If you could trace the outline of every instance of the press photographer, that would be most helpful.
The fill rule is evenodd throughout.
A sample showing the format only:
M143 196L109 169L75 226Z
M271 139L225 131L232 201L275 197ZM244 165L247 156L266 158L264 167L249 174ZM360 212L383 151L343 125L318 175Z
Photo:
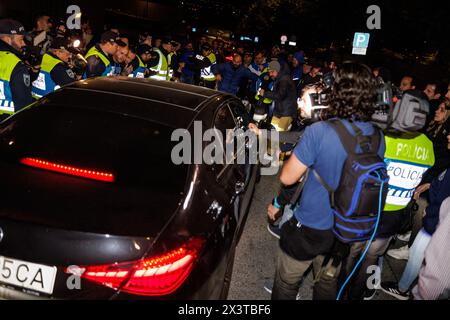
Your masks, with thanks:
M283 167L280 179L285 186L296 184L309 168L318 174L308 174L299 204L295 209L293 217L282 226L278 262L272 294L272 299L295 299L298 292L300 280L313 261L319 260L318 266L324 255L330 253L335 241L334 232L343 233L335 224L332 199L324 183L335 191L340 185L341 175L348 178L348 173L344 168L348 156L357 157L362 151L381 164L384 153L383 135L369 122L375 109L376 93L376 83L368 67L355 63L344 63L336 73L330 97L330 106L326 110L326 116L334 119L330 121L321 121L307 127L293 154ZM313 299L327 299L322 293L334 290L315 290ZM364 149L359 145L364 141ZM365 194L365 190L356 196ZM347 192L357 192L352 189Z

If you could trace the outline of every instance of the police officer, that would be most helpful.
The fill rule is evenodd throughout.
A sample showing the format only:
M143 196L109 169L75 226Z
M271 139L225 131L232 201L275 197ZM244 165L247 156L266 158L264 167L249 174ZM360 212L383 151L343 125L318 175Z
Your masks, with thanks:
M18 111L28 105L32 102L31 89L31 81L29 71L26 65L21 59L21 53L22 49L25 45L24 40L25 29L20 22L10 19L2 19L0 22L0 114L12 114Z
M83 76L84 79L94 77L103 76L107 76L111 75L112 69L112 58L111 56L115 54L118 49L119 45L123 47L127 45L122 41L117 33L110 31L105 31L101 36L101 41L89 50L85 57L87 61L87 65L85 74Z
M268 65L261 72L257 80L256 79L255 87L256 93L254 98L256 103L255 104L255 111L254 109L255 116L258 115L256 120L261 119L268 117L270 118L273 111L273 100L267 98L263 98L260 94L260 90L267 91L272 91L274 82L270 75Z
M208 87L206 88L214 89L216 85L216 78L214 74L213 74L211 70L211 66L216 64L217 62L216 57L212 50L211 46L207 43L206 43L201 46L202 54L202 56L206 59L208 59L204 61L209 61L208 66L202 69L200 75L202 80L203 86Z
M171 41L168 39L163 39L161 42L161 48L154 47L153 50L157 55L154 56L149 63L150 70L154 73L150 77L151 79L160 80L170 80L169 71L170 66L169 63L169 53L173 51L173 47Z
M168 63L169 67L168 72L168 80L175 81L179 81L181 73L179 71L179 61L178 52L181 47L180 43L175 41L171 41L172 49L170 53L169 51L168 58Z
M136 52L136 48L130 47L126 59L126 65L121 74L122 76L126 76L134 78L143 78L147 75L147 70L146 66L139 56ZM149 50L151 51L151 47Z
M42 59L41 68L38 78L32 83L32 93L33 97L38 98L42 97L56 90L62 86L74 82L76 78L75 74L68 65L71 55L70 49L71 49L70 40L59 37L54 39L50 45L48 53L44 54Z

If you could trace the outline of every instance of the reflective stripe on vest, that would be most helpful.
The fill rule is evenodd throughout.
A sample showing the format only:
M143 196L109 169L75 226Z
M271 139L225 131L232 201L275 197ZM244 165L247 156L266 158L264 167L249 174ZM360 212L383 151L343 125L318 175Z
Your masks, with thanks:
M423 134L421 134L412 139L407 139L401 136L397 137L385 136L386 145L385 160L387 167L389 178L389 188L384 211L396 211L405 208L412 198L415 190L421 181L423 175L429 168L433 166L435 161L432 142Z
M216 80L215 76L212 72L211 69L212 65L216 64L216 57L214 53L212 53L206 57L210 60L211 64L209 67L201 69L201 78L207 81L214 81Z
M0 51L0 114L6 113L9 114L13 114L15 110L14 109L14 105L10 83L12 73L14 69L21 60L17 57L14 53L6 51Z
M106 76L110 76L112 72L112 69L110 60L100 51L94 46L88 51L88 52L85 57L85 59L87 59L91 56L96 56L104 63L105 67L105 69L101 76L103 77ZM87 78L86 71L83 75L83 78L85 79Z
M149 77L152 79L159 80L167 80L168 74L168 63L166 58L162 52L157 48L153 48L153 51L157 52L159 55L159 61L157 66L151 68L152 72L153 71L158 73Z
M170 80L172 78L174 71L171 67L172 59L172 58L174 54L174 52L170 52L168 56L168 73L167 80Z
M61 60L57 59L46 53L42 58L41 69L37 79L33 82L32 87L32 93L35 98L39 98L44 96L60 88L53 80L51 77L51 72L55 66L62 62Z

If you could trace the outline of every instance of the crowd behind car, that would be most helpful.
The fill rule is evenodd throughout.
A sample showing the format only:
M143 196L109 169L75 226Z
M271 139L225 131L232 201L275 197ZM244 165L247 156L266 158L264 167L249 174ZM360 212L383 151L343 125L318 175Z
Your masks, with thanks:
M393 83L389 71L381 66L372 66L368 72L332 58L307 57L302 50L276 45L266 51L239 43L206 37L177 39L153 36L145 31L134 37L115 27L107 27L100 35L94 35L88 23L84 23L79 31L67 30L63 22L55 22L45 14L36 18L34 31L26 33L21 23L10 19L0 20L0 67L0 78L2 86L0 93L0 113L10 115L29 105L36 98L40 98L63 86L80 79L121 76L171 81L200 86L236 95L244 101L256 122L269 124L279 132L295 131L304 133L306 137L292 152L283 153L290 157L282 174L280 192L268 206L269 232L281 240L282 249L286 257L279 258L272 295L273 299L290 299L298 288L300 279L306 269L296 263L304 260L282 234L287 232L280 222L292 195L289 185L295 182L285 176L288 169L297 172L292 159L296 158L309 167L325 165L303 154L314 149L307 141L325 133L315 123L326 120L327 106L311 103L310 95L324 89L341 90L353 94L343 80L353 83L354 79L346 77L353 72L378 87L387 83L393 93L393 104L408 94L427 102L429 112L425 124L413 138L397 134L384 133L386 141L380 147L386 162L396 160L400 163L401 146L412 139L418 139L416 143L429 157L425 161L419 156L409 165L424 168L409 187L410 193L402 198L402 203L393 202L384 208L379 233L372 243L359 272L347 293L348 299L369 299L378 288L399 299L450 299L450 252L449 248L450 220L450 85L438 79L418 79L411 75L404 75L398 86ZM363 268L375 264L381 267L384 256L409 261L399 283L383 282L374 288L366 288L367 275ZM366 241L361 241L358 246L353 246L338 268L342 270L336 281L341 284L361 255ZM343 119L368 122L367 117L358 116L356 107L354 113L347 113ZM288 267L296 269L297 277L293 284L286 280ZM326 226L317 221L304 225L312 229L323 230ZM295 207L298 222L309 219L301 211L307 209ZM356 95L356 99L340 98L349 103L365 100ZM309 195L313 199L310 188L302 190L302 199ZM372 132L362 124L361 131ZM427 85L418 88L419 80ZM394 227L386 228L389 219ZM291 175L300 179L303 173ZM334 84L327 83L334 76ZM333 92L331 96L337 97L339 93ZM312 260L321 253L305 260ZM341 118L340 113L334 113L336 117ZM317 156L324 150L316 150ZM322 299L328 295L316 295ZM337 296L332 289L331 297Z

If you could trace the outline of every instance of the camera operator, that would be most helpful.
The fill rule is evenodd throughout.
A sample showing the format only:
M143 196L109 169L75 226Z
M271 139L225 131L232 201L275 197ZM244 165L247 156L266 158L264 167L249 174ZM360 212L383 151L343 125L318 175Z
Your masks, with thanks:
M324 88L323 84L320 83L306 87L303 91L301 98L298 99L298 106L302 125L298 129L300 131L285 131L279 133L279 143L295 146L302 135L306 127L318 121L325 120L322 115L324 109L328 108L327 101L324 103L317 101L316 97L324 92ZM300 195L301 189L298 190L299 186L296 184L292 186L283 186L278 194L268 206L268 218L269 222L267 228L270 234L279 239L282 225L287 219L291 217L293 207L296 203ZM254 124L250 124L249 129L260 136L260 129ZM284 214L279 224L275 224L281 214ZM289 209L285 207L291 205Z
M70 51L71 49L71 44L69 40L65 38L58 37L53 40L49 48L48 52L43 55L40 72L38 77L32 84L32 93L35 98L40 98L56 90L62 86L69 84L77 80L75 74L68 64L72 55Z
M384 130L386 150L384 160L387 165L387 171L390 179L388 193L377 232L366 253L363 260L361 260L359 268L352 278L352 283L348 290L348 300L371 300L375 294L375 288L367 288L367 281L369 277L368 268L377 264L380 257L384 255L391 241L392 237L401 231L402 227L409 218L412 205L412 199L415 189L419 184L423 175L432 165L434 161L432 142L424 135L419 132L421 128L415 127L420 121L415 112L420 109L415 104L411 104L407 101L422 101L421 105L426 103L426 98L419 92L410 90L405 92L400 102L394 107L391 101L379 104L373 116L373 122ZM367 241L351 243L349 253L342 266L341 278L344 278L350 274L361 254L367 246ZM409 119L414 119L414 123L408 129L405 125L401 130L389 122L394 111L409 115ZM422 115L423 125L425 125L425 116ZM390 90L391 84L383 86ZM392 92L385 96L392 97ZM404 126L407 121L401 122Z
M30 49L32 50L36 49L36 52L32 53L41 56L47 51L54 37L51 34L53 26L53 22L50 16L42 14L36 17L35 23L35 27L29 35L28 40Z
M279 252L272 295L272 299L295 299L297 295L300 281L315 259L330 252L335 241L333 232L334 218L327 189L311 174L306 179L301 198L292 218L282 226L281 233ZM375 109L374 105L376 98L376 83L369 69L361 64L353 63L344 63L335 75L329 106L324 112L326 118L336 118L352 135L356 135L355 126L363 136L372 136L375 132L375 128L369 121ZM280 180L286 187L297 183L306 172L308 168L313 168L333 189L337 188L347 155L342 142L333 127L326 121L320 121L306 128L304 134L295 148L293 154L285 164L281 173ZM378 151L379 156L384 156L384 144L380 143ZM323 298L315 295L314 300Z
M31 79L29 71L26 65L22 60L22 56L21 51L25 45L24 40L25 29L20 22L10 19L1 19L0 22L0 114L12 114L18 111L28 105L32 102L31 89Z

